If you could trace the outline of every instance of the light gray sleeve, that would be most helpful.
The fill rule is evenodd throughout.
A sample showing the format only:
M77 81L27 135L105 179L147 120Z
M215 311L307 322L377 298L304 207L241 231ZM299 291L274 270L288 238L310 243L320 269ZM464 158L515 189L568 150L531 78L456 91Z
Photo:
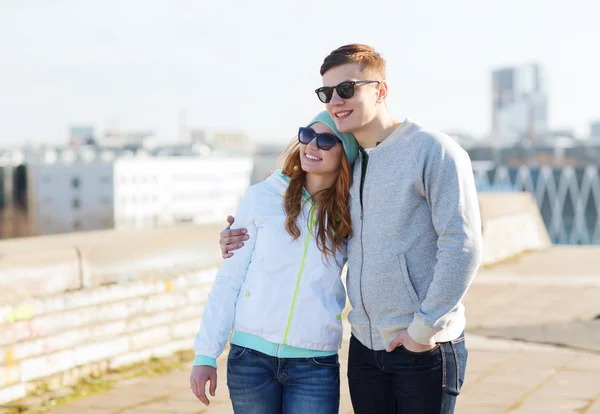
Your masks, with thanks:
M481 261L482 249L481 221L477 195L471 163L467 153L446 135L437 138L423 137L426 147L416 150L417 170L422 179L423 190L430 208L434 227L438 235L438 244L437 260L432 281L420 308L408 329L408 334L416 341L423 344L433 344L434 337L449 321L449 315L460 303L473 279Z

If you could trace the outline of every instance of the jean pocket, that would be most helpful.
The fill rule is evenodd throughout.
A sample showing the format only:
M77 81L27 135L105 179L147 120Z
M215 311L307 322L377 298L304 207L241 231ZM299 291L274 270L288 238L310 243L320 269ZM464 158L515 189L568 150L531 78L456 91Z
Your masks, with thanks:
M452 341L443 343L442 346L443 368L442 388L445 393L454 396L458 396L463 383L466 366L467 352L464 343L464 337Z
M440 346L439 344L436 344L433 348L426 351L421 352L417 352L411 351L406 348L401 344L395 349L398 349L403 352L410 355L415 356L427 356L432 354L436 352Z
M465 341L465 339L464 332L460 337L454 340L450 341L452 343L456 345L457 344L461 343Z
M310 358L311 361L317 365L321 366L334 367L339 367L339 360L338 353L334 355L321 357L316 357Z
M248 349L248 348L243 347L232 344L231 344L228 356L228 360L235 360L241 357L245 354Z

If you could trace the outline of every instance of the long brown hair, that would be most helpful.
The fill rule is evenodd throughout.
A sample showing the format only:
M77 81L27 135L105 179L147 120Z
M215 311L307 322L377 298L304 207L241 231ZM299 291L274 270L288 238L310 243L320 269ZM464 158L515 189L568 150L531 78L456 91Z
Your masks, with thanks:
M343 150L342 159L338 176L334 184L329 188L320 191L312 196L316 210L316 239L318 248L324 255L334 257L338 250L343 251L344 241L352 236L351 221L348 207L350 186L352 178L351 168ZM304 187L306 180L306 173L301 167L299 143L295 140L289 145L281 173L290 178L290 182L284 197L284 209L286 213L285 227L287 231L296 241L300 236L300 230L297 224L297 218L302 210L302 206L304 202Z

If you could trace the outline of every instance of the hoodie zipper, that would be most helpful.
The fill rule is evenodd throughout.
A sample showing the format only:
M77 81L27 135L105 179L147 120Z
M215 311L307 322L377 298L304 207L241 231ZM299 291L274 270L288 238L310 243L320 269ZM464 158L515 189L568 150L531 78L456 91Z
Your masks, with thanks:
M364 219L363 196L363 190L364 184L366 180L366 174L368 170L369 166L368 160L369 156L363 151L363 163L361 167L360 200L361 210L360 216L361 222L361 233L360 237L361 249L361 261L359 281L359 288L362 307L365 314L368 320L369 325L369 329L371 349L373 348L373 343L372 326L370 317L366 309L363 296L362 281L363 277L364 257L363 230ZM367 167L363 167L364 164Z
M284 346L286 344L291 325L293 315L301 278L304 268L308 249L310 240L312 236L312 229L314 225L314 213L315 205L311 202L311 206L310 210L309 221L307 228L307 232L303 256L297 279L293 297L290 311L286 328L284 335L283 342ZM306 201L310 202L309 200Z
M313 203L310 195L304 187L303 191L303 195L306 202L311 204L309 216L309 221L307 227L307 233L302 260L297 279L293 297L287 324L283 340L283 345L286 345L290 329L294 311L301 278L304 268L309 244L312 234L312 230L316 224L314 214L315 204ZM290 178L284 175L280 171L279 175L285 182L289 184ZM279 356L280 344L277 344L276 352L276 356ZM279 194L285 198L285 192L287 189L282 193Z

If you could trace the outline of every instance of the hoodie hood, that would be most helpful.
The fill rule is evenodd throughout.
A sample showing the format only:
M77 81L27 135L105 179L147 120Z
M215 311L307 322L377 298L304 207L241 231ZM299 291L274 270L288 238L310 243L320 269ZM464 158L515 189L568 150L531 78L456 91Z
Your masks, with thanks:
M290 181L289 177L284 176L281 169L277 169L265 180L268 184L274 187L276 191L284 195L286 191Z
M273 187L282 197L284 197L290 182L290 178L283 174L281 169L277 169L264 181ZM311 203L313 203L310 195L307 190L303 187L303 191L305 199Z

